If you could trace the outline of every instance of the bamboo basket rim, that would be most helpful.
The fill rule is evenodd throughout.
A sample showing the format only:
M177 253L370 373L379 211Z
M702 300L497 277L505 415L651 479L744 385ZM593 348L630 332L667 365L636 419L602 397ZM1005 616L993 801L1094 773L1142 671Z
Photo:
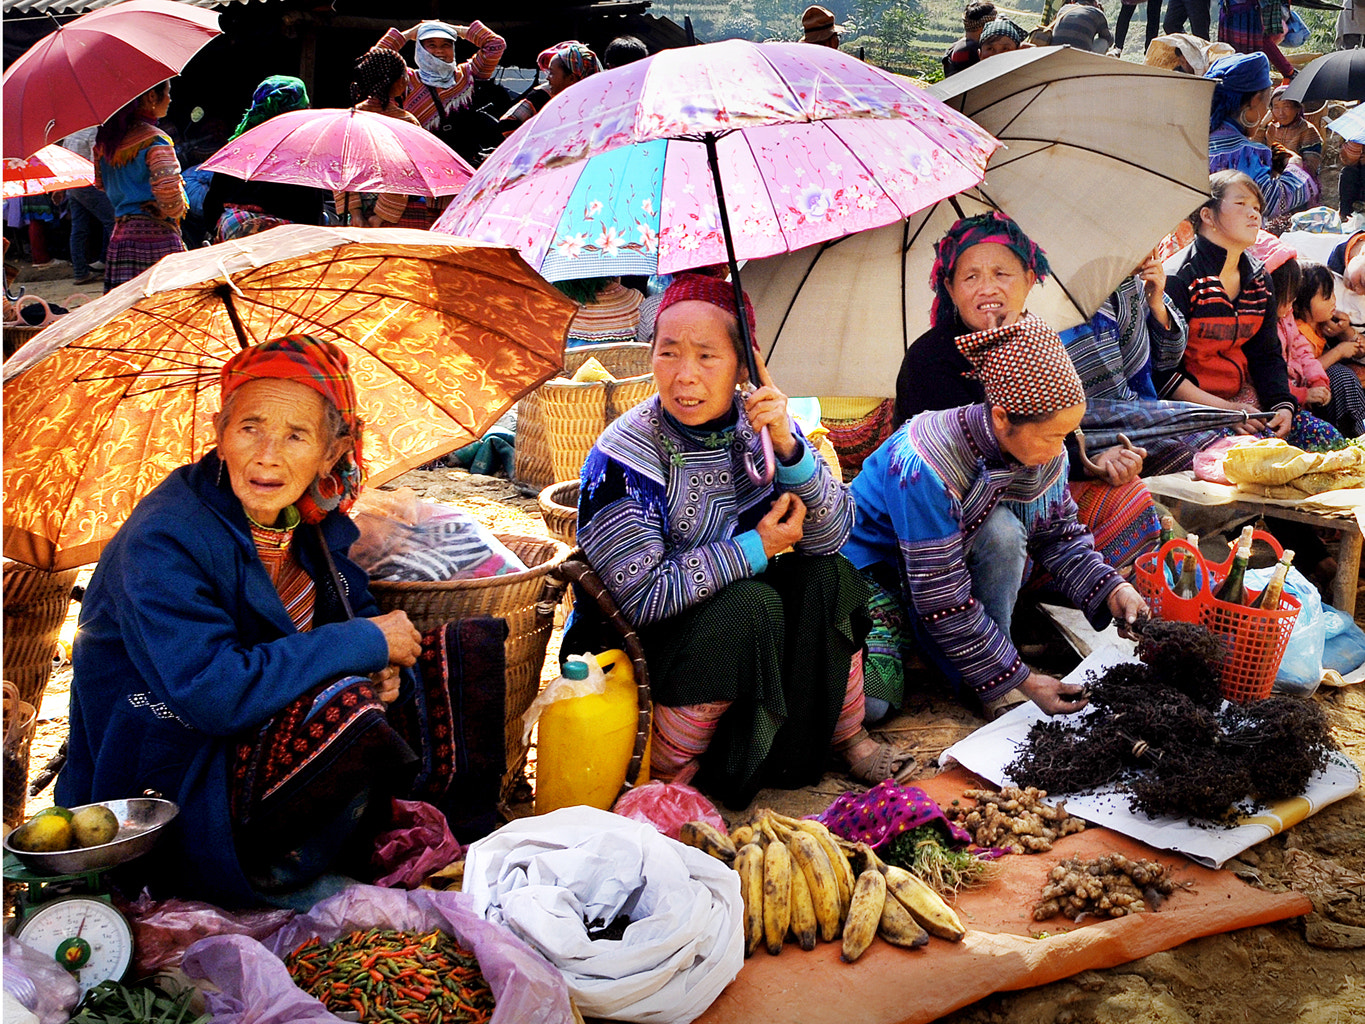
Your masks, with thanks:
M495 534L496 538L508 547L517 542L528 542L550 547L550 557L523 571L473 579L437 581L397 581L369 580L370 589L377 587L398 592L437 591L467 591L496 588L525 583L552 573L570 554L570 548L562 542L550 537L522 534Z

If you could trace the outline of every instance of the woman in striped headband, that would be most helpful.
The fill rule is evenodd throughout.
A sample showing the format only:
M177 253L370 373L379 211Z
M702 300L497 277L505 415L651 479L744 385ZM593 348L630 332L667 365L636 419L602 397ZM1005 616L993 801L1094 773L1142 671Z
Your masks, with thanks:
M679 275L660 303L651 350L658 394L618 417L600 437L582 468L577 539L645 646L655 706L651 774L666 781L688 781L698 770L709 791L736 808L747 805L761 786L803 786L820 777L828 748L839 750L854 776L871 783L892 776L909 761L908 751L872 740L863 727L865 712L860 651L868 587L838 551L854 522L850 495L787 413L787 400L759 366L764 385L747 395L738 316L754 321L747 298L739 309L731 282L696 274ZM575 603L575 618L561 649L566 653L616 646L615 632L596 619L593 601ZM744 471L745 454L757 458L765 425L779 463L771 484L755 484Z
M385 707L401 697L406 708L414 683L399 674L421 654L420 637L402 610L380 615L364 572L345 556L359 532L345 513L360 490L363 435L345 354L329 342L293 334L241 351L221 370L222 409L215 419L217 446L196 463L176 470L140 503L105 549L85 595L73 660L74 678L68 761L58 781L59 800L74 805L155 789L180 804L180 814L156 878L170 893L234 905L275 898L324 872L349 841L365 842L356 822L368 802L387 808L387 794L402 795L410 779L413 750L388 723Z

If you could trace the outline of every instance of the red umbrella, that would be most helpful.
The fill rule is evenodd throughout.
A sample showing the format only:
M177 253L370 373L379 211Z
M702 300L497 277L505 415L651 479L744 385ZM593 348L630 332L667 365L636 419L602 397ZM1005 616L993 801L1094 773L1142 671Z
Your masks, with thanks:
M24 159L72 133L102 122L143 92L180 73L189 59L211 39L220 34L218 14L171 0L128 0L76 18L36 44L13 64L3 75L3 155Z
M469 180L475 169L429 132L402 119L346 108L317 108L281 113L236 137L202 164L200 168L248 180L323 187L343 192L388 192L431 197L457 194Z
M40 150L26 161L15 158L5 158L3 172L3 197L7 199L94 185L94 168L91 161L58 145L51 145Z

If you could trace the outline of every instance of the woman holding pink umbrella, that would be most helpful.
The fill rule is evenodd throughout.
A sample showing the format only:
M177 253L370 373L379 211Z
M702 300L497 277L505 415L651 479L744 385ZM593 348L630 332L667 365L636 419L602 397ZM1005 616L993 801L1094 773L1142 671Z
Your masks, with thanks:
M93 153L96 170L96 185L107 193L114 207L116 219L105 260L105 292L109 291L142 273L168 254L186 250L178 227L187 209L187 199L172 139L156 125L167 113L170 103L170 83L169 79L147 91L115 113L99 128Z

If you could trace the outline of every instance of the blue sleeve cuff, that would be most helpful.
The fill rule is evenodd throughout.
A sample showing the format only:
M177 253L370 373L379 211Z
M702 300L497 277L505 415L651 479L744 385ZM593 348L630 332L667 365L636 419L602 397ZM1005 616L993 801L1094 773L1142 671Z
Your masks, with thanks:
M752 572L756 575L765 571L768 565L768 558L765 551L762 539L756 530L750 530L737 535L734 539L739 546L751 568Z
M808 444L802 443L797 439L802 454L794 465L786 465L778 457L775 478L778 483L786 487L793 487L801 485L811 479L816 473L815 455L812 449Z

